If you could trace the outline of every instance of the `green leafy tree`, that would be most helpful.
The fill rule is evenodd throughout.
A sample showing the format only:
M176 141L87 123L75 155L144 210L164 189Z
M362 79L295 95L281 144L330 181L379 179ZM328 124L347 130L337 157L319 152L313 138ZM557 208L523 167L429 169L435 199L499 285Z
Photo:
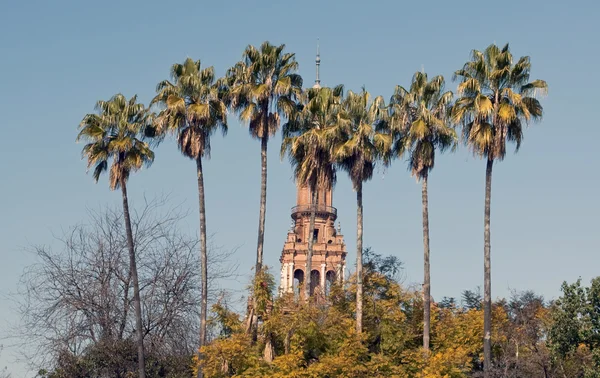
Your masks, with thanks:
M444 296L437 304L438 307L444 309L451 309L456 308L456 300L454 297L450 297Z
M162 109L155 120L153 131L156 137L161 138L168 133L175 134L178 146L182 154L196 162L196 169L199 200L201 276L200 343L200 348L206 343L206 332L208 289L207 248L204 177L202 160L210 158L210 138L218 129L225 135L227 131L226 107L220 84L215 83L214 67L202 68L200 60L194 61L189 58L181 64L174 64L171 69L171 75L172 81L166 80L160 82L157 86L157 94L151 103L159 105ZM199 370L199 377L203 374Z
M575 365L578 374L582 374L585 378L600 377L600 277L595 277L588 288L581 285L581 278L572 284L563 283L561 290L563 294L554 304L551 314L552 324L549 331L550 347L554 355L560 360L573 361L568 365ZM572 371L570 374L577 374Z
M263 261L263 251L265 228L267 186L267 149L269 138L275 135L279 128L282 116L287 116L295 107L296 100L302 91L302 77L297 74L298 64L295 59L295 53L284 53L285 45L276 46L265 41L259 48L248 45L243 54L243 59L227 71L227 81L230 88L229 104L239 115L241 121L248 123L250 135L261 141L261 182L260 205L256 265L256 275L260 271Z
M343 97L343 86L338 86L334 88L311 88L305 94L304 105L292 115L289 121L284 127L284 136L281 148L281 155L282 159L287 153L294 170L295 178L300 185L305 185L310 189L311 197L311 211L309 223L309 231L314 229L318 188L329 189L335 184L336 172L334 164L333 148L340 139L340 133L344 125L348 126L348 120L343 111L342 103ZM307 260L304 289L304 297L307 301L310 295L311 279L311 263L313 251L313 237L308 237Z
M444 86L445 82L443 76L436 76L429 80L427 74L422 72L415 72L409 90L397 85L390 102L395 120L391 124L395 126L393 131L398 137L395 142L393 152L398 157L408 155L409 168L412 176L422 183L422 212L424 255L424 279L423 283L424 299L424 315L423 346L426 351L430 348L430 314L431 308L430 275L429 219L428 208L428 179L430 171L434 168L436 150L443 151L456 145L456 134L453 128L449 126L449 111L453 95L451 91L444 92Z
M366 345L370 351L394 358L411 344L411 327L407 318L408 312L403 310L411 306L411 297L400 285L397 280L398 274L402 268L402 263L394 255L384 256L374 252L371 248L367 248L363 251L364 267L363 273L364 299L364 317L363 328L366 335ZM394 364L400 361L394 359Z
M109 170L109 190L121 189L122 195L124 216L129 254L131 277L133 282L136 328L139 378L145 378L145 360L143 340L141 303L134 243L130 217L126 184L131 173L141 169L144 165L148 166L154 161L154 154L147 143L142 140L142 136L151 119L150 114L143 104L137 103L137 95L128 100L121 94L117 94L107 101L98 101L96 105L97 113L85 115L79 127L80 131L77 139L87 142L82 151L82 156L88 160L88 168L94 167L93 173L94 181L98 181L102 173Z
M536 94L547 92L547 83L542 80L529 81L531 65L529 57L523 56L515 64L507 43L502 49L492 43L483 51L473 50L471 60L464 64L463 68L456 71L454 77L460 81L458 88L458 97L452 110L452 122L462 124L463 139L476 155L487 159L486 172L484 222L484 367L487 377L491 364L491 272L490 211L492 170L494 161L500 161L505 157L507 142L514 142L518 151L522 141L524 125L532 121L541 120L543 113L542 105L536 98Z
M481 306L483 298L481 294L480 287L478 287L474 290L464 290L461 294L461 303L463 308L467 310L475 309L476 310L481 310Z
M339 167L347 172L357 194L357 263L356 328L358 333L362 332L363 310L363 183L371 179L377 162L391 147L392 139L389 134L376 131L376 124L388 114L383 97L379 96L370 101L370 94L364 88L360 93L348 92L343 102L343 109L350 122L341 124L344 126L342 142L335 146L334 157Z

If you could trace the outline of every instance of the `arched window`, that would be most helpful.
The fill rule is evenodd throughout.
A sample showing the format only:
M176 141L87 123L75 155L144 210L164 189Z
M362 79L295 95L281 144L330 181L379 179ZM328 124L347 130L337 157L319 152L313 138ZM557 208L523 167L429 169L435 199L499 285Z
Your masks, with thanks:
M317 270L312 270L311 273L310 294L311 296L314 295L315 291L316 288L320 286L320 272Z
M302 290L304 282L304 274L303 270L297 268L294 272L293 289L294 297L297 299L301 298L302 294Z
M326 278L325 287L325 293L328 297L329 295L331 290L331 286L335 283L336 277L336 275L334 271L330 270L328 271L327 272L325 278Z

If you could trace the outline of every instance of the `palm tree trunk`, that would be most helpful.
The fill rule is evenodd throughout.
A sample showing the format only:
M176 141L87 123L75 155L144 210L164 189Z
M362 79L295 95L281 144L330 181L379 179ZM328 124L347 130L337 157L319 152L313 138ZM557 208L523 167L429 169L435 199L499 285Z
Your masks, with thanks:
M428 174L425 172L422 183L422 210L424 254L424 281L423 286L424 308L424 320L423 343L423 347L426 352L429 351L430 339L430 316L431 304L430 281L430 258L429 235L428 201Z
M304 293L304 297L305 301L308 301L310 297L311 275L311 271L312 269L311 265L313 252L314 239L313 234L314 230L316 209L317 195L317 190L316 185L311 189L311 211L309 223L308 241L307 254L306 269L304 281L305 281Z
M261 139L261 183L260 206L257 247L256 266L256 270L255 274L257 275L262 268L264 239L265 229L266 207L267 183L267 154L268 134L265 132Z
M284 354L286 355L290 353L291 335L291 331L287 331L284 340Z
M145 357L143 341L141 304L138 276L135 253L132 229L129 211L127 191L125 181L121 180L120 184L122 191L124 218L125 222L128 248L129 252L131 277L133 282L134 295L133 298L135 313L138 356L138 370L139 378L145 378Z
M490 256L491 252L490 229L490 212L491 192L492 176L493 160L488 158L486 168L485 206L484 217L484 377L489 378L491 367L491 260Z
M265 228L266 208L267 182L267 156L268 134L265 132L261 139L261 191L259 217L257 249L255 272L255 279L262 269L264 241ZM258 320L255 309L256 309L256 302L254 298L252 300L252 308L248 316L248 321L247 332L252 332L253 336L252 338L253 342L256 341L257 335L257 329L256 329ZM267 116L264 121L266 126L267 120ZM267 113L267 108L263 110Z
M203 171L201 156L198 156L196 160L197 170L197 178L199 201L200 240L201 281L201 298L200 321L200 335L199 348L201 348L205 345L206 341L207 311L207 255L206 232L205 196L204 190ZM203 378L203 372L200 367L198 370L198 378ZM198 357L201 357L200 352Z
M357 189L357 264L356 262L357 270L357 283L356 306L356 330L359 335L362 331L363 311L363 233L363 213L362 190L362 182L359 182Z
M266 339L265 346L263 354L263 358L265 362L269 363L273 362L274 356L274 349L272 339L273 341L273 336L270 332L266 334Z

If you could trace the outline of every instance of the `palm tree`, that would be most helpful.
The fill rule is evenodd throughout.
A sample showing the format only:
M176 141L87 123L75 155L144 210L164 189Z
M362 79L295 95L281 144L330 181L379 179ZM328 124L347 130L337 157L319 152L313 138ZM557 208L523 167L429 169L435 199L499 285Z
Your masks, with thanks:
M390 134L377 132L376 127L378 123L386 118L387 112L383 97L378 96L370 103L370 95L364 88L359 94L349 91L343 102L343 108L349 120L348 126L343 129L343 140L335 147L334 157L340 168L347 171L357 194L357 282L356 309L356 329L358 333L362 333L363 305L363 200L363 183L371 179L377 162L391 146L392 140Z
M535 80L529 83L531 65L529 56L522 57L514 64L508 43L501 49L492 43L483 52L473 49L471 60L464 64L463 68L455 72L454 79L461 79L458 88L458 98L452 110L452 122L461 123L463 139L476 155L487 159L486 174L484 222L484 371L487 377L491 366L491 315L490 210L492 169L494 161L500 161L505 157L507 141L515 143L517 152L522 142L524 123L541 120L543 113L542 105L536 98L537 93L546 94L548 84L542 80Z
M141 169L144 164L148 166L154 161L154 154L147 143L140 139L151 119L150 114L143 104L137 103L137 95L128 100L121 94L117 94L107 101L98 101L96 105L97 114L87 114L80 124L77 140L84 140L88 143L83 147L82 154L88 160L88 169L94 166L93 177L97 183L101 174L109 169L109 159L111 162L109 176L109 186L110 190L121 188L122 194L124 216L130 261L130 275L133 282L134 294L133 300L135 312L137 341L139 378L145 378L145 361L142 326L142 318L138 277L133 236L129 211L127 191L127 183L130 173Z
M275 46L265 41L259 48L250 45L245 49L242 60L228 70L227 75L230 93L230 105L239 115L241 121L248 123L250 135L261 141L261 182L260 205L255 275L258 275L262 267L266 209L267 179L267 147L269 138L275 134L279 128L282 116L287 116L294 109L296 99L301 94L302 80L301 76L295 73L298 68L294 53L284 53L285 45Z
M206 344L206 334L208 285L206 231L205 197L202 158L210 158L210 138L218 129L225 135L227 131L227 110L223 98L223 92L220 84L215 84L214 67L202 68L200 60L195 61L189 58L181 64L174 64L171 69L172 82L167 80L160 82L157 86L157 94L151 103L160 105L162 109L156 118L154 124L154 131L159 138L168 133L174 133L181 153L196 162L196 169L199 200L201 275L202 279L201 290L200 348ZM200 368L197 376L201 377L202 373Z
M409 90L397 85L390 102L392 112L397 119L393 124L398 137L394 144L393 151L395 156L399 157L408 154L409 167L412 176L422 183L422 199L424 258L424 279L423 283L424 315L423 348L428 352L430 341L430 310L431 306L430 279L429 217L428 212L428 175L434 166L436 149L443 151L454 146L456 141L456 132L448 125L450 104L453 96L452 91L444 92L444 86L445 82L443 76L437 76L428 81L427 73L415 72Z
M317 195L319 188L329 189L335 184L336 174L333 158L333 147L340 138L341 125L348 124L342 108L343 85L332 88L311 88L304 95L303 104L298 111L291 115L290 119L284 126L281 154L282 159L287 152L294 170L295 178L300 185L305 185L309 188L311 195L311 211L309 223L309 230L314 230ZM308 237L307 258L304 289L304 297L307 301L310 297L311 277L311 265L314 238Z

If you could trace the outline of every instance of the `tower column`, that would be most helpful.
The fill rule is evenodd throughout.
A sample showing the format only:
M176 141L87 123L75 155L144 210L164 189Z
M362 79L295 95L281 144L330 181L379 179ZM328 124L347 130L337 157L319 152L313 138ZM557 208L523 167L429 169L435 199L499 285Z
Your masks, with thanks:
M320 284L322 289L323 289L323 293L325 292L325 288L326 280L325 276L326 274L326 263L322 263L321 266Z
M284 263L282 266L281 272L280 285L280 293L283 293L287 292L288 278L288 263Z
M294 272L294 262L290 262L292 263L288 263L288 281L287 292L293 292L293 288Z

